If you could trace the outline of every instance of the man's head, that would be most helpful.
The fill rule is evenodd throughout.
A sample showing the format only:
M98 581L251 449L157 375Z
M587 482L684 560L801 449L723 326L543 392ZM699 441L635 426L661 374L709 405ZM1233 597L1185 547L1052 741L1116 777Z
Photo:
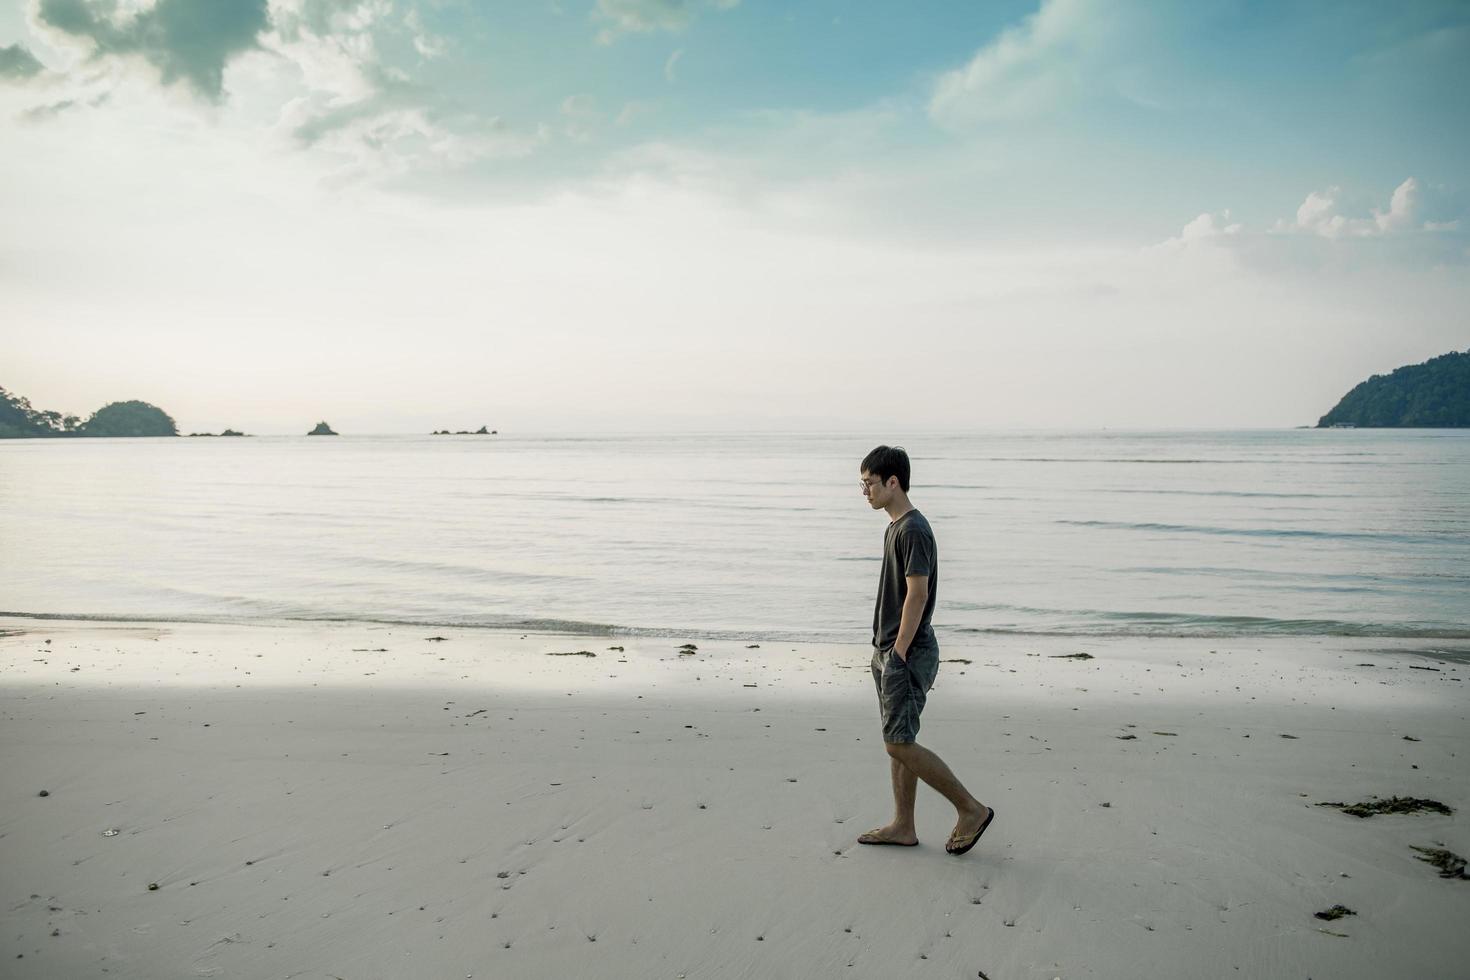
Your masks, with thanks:
M860 467L860 475L863 486L863 492L874 509L886 508L897 494L907 495L910 479L910 462L907 453L900 447L891 447L884 445L874 449L864 459Z

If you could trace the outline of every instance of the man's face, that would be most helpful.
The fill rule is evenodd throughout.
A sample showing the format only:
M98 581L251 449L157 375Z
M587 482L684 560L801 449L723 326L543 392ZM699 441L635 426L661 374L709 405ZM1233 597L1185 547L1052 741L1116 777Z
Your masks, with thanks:
M860 475L863 493L873 510L883 509L891 499L893 488L897 487L897 476L891 476L886 483L876 476L864 470Z

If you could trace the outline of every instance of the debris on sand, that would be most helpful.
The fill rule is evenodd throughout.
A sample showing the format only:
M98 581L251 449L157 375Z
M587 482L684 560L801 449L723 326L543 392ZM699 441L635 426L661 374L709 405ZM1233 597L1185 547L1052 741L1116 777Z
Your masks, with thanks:
M1326 921L1333 921L1341 918L1345 916L1352 916L1358 913L1340 904L1337 904L1326 910L1314 913L1314 917Z
M952 658L942 660L941 663L956 663L964 665L972 665L973 661L965 658Z
M689 643L684 643L678 649L678 656L692 656L696 654L698 650L697 644Z
M1440 877L1448 879L1470 880L1470 873L1467 873L1467 859L1443 848L1426 848L1410 844L1411 849L1418 852L1417 858L1438 868Z
M592 658L596 658L596 653L588 650L580 650L576 651L547 652L546 656L582 656Z
M1052 655L1049 659L1060 659L1089 660L1094 659L1093 655L1085 652L1063 655Z
M443 642L448 640L448 638L443 636L432 636L425 638L426 641L439 642Z
M608 648L609 651L624 652L624 647L620 645L610 646Z
M1335 808L1347 814L1362 818L1368 818L1378 814L1401 813L1433 812L1451 816L1454 811L1444 804L1434 800L1395 796L1388 799L1375 799L1354 804L1348 804L1341 802L1321 802L1317 806Z

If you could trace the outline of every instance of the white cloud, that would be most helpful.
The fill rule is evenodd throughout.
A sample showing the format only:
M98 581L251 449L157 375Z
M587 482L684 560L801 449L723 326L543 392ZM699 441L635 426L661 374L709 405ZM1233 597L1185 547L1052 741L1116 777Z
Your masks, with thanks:
M430 59L443 56L448 49L448 42L444 37L436 35L426 29L417 8L411 8L405 16L404 23L412 35L414 48L423 58Z
M1184 102L1209 106L1218 96L1218 85L1204 78L1212 70L1188 61L1188 53L1217 33L1216 25L1228 3L1160 3L1155 0L1043 0L1036 12L984 43L964 65L939 75L929 94L928 115L935 124L956 132L1003 121L1026 121L1109 100L1149 111L1180 107Z
M625 103L614 120L615 125L621 127L630 125L640 117L653 112L655 107L652 103L635 100Z
M1430 220L1424 216L1424 185L1414 177L1408 177L1392 192L1387 209L1372 208L1370 215L1354 217L1344 213L1343 193L1341 187L1330 187L1325 190L1310 192L1297 210L1294 221L1280 220L1272 229L1278 233L1309 233L1329 239L1367 238L1421 231L1448 231L1458 227L1458 220Z
M666 61L664 67L664 75L667 82L672 83L676 80L676 66L684 53L684 49L680 48L673 51Z
M930 117L947 128L963 128L983 121L1030 116L1045 111L1081 91L1085 72L1112 40L1116 16L1095 17L1094 0L1044 0L1039 10L1017 27L1008 28L978 51L964 67L940 75L929 101Z
M391 0L271 0L272 30L260 40L262 48L297 68L303 90L282 104L274 129L337 162L331 181L337 183L462 167L480 160L525 156L546 140L542 131L513 131L495 116L446 109L436 93L414 83L405 68L389 63L382 54L383 41L407 33L417 54L428 60L445 52L448 41L427 31L417 8L411 8L398 20Z
M1226 210L1218 213L1203 212L1182 228L1180 234L1152 247L1166 249L1182 249L1196 244L1239 235L1243 229L1242 223L1230 221L1230 212Z
M563 118L563 132L571 139L578 141L587 141L603 122L603 114L598 110L593 96L587 93L577 93L564 99L559 110Z

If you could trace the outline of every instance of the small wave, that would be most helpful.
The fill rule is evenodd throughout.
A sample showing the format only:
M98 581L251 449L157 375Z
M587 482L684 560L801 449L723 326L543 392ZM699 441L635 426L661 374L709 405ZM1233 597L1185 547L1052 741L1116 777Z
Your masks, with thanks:
M806 631L775 629L727 629L631 626L551 618L481 617L384 617L327 614L254 616L98 613L46 613L0 610L0 617L46 621L70 621L104 623L169 624L275 625L322 623L337 624L358 624L435 629L463 629L513 633L541 633L592 637L673 638L718 641L765 641L854 643L866 641L867 631Z
M1260 491L1196 490L1152 488L1094 488L1092 492L1101 493L1157 495L1175 495L1217 497L1286 499L1351 499L1351 495L1343 494L1299 493Z
M1048 610L1025 610L1031 613L1051 612L1054 618L1051 623L1030 628L1015 626L994 627L976 626L953 628L957 633L1087 636L1139 636L1176 638L1306 636L1362 637L1367 638L1461 640L1470 639L1470 629L1463 626L1436 626L1423 624L1358 622L1314 619L1280 619L1265 617L1153 612L1076 611L1069 616L1068 611ZM1057 622L1056 617L1067 617L1067 621Z
M1055 524L1116 530L1134 530L1155 532L1275 538L1298 538L1369 541L1414 544L1445 544L1456 535L1433 536L1380 532L1331 531L1295 528L1235 528L1183 525L1149 522L1134 522L1058 519Z

